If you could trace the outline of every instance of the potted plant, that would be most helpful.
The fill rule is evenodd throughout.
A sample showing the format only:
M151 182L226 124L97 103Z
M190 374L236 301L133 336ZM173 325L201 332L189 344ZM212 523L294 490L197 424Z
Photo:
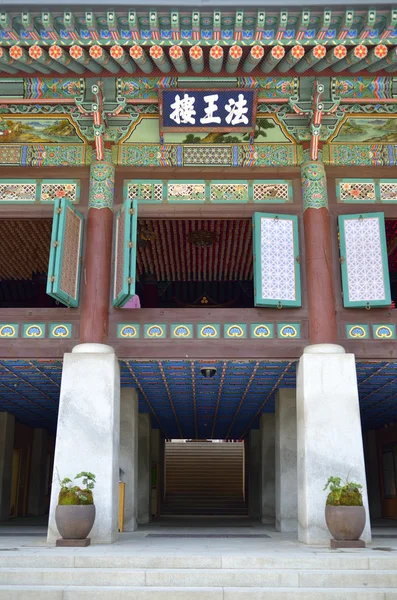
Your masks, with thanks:
M55 515L55 519L58 530L63 539L68 540L81 540L86 538L90 532L94 523L95 517L95 508L92 491L95 485L95 475L89 472L81 472L75 476L75 480L82 478L82 487L73 484L72 480L68 478L63 479L60 483L61 487L59 494Z
M338 541L359 540L365 526L366 518L365 510L361 493L362 485L356 483L348 480L342 485L342 480L338 477L330 477L325 486L324 490L330 489L326 502L325 517L327 526L334 539Z

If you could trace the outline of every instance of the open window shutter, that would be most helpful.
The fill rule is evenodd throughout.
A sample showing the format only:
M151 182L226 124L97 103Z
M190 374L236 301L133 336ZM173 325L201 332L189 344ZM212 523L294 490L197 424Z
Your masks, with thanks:
M116 217L115 246L114 254L115 258L113 293L113 306L117 307L121 307L129 301L135 293L136 258L137 218L137 200L126 199Z
M74 207L70 201L65 198L57 198L55 201L48 274L47 285L47 293L66 306L77 307L79 303L81 260L84 218Z
M391 296L385 226L384 213L366 213L362 214L339 215L340 248L344 307L372 307L389 306L391 302Z
M301 306L300 270L299 258L298 222L296 216L255 213L253 217L254 276L254 286L255 306L297 307Z

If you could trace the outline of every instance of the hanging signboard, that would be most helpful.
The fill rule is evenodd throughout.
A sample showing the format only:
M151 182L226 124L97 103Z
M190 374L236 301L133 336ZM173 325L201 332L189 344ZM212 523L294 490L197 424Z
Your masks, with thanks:
M193 131L246 132L252 132L255 127L257 96L256 90L233 89L209 90L185 89L171 89L169 90L160 90L160 127L162 132Z

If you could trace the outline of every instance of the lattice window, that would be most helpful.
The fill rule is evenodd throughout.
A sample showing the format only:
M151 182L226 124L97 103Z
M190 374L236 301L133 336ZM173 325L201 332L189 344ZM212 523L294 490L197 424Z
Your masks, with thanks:
M54 182L41 183L41 187L40 200L43 202L53 202L57 198L66 198L73 203L77 203L79 196L79 182Z
M364 218L355 220L345 220L346 257L349 291L349 296L351 301L369 301L385 298L385 288L383 276L382 251L379 224L378 218ZM365 268L363 268L363 258L365 261Z
M290 197L290 185L287 183L253 183L253 198L254 202L262 202L277 201L288 202L293 200Z
M205 183L192 182L190 183L180 182L168 183L167 194L167 198L169 202L176 201L201 201L205 200L206 194L206 187Z
M397 181L393 182L388 182L380 182L380 198L381 202L385 202L385 203L389 202L394 203L392 202L397 202Z
M128 199L132 200L133 199L138 199L139 195L139 188L138 184L128 184L127 191L127 195Z
M340 249L344 306L349 307L374 306L389 306L391 302L390 285L387 258L386 236L383 213L364 213L360 215L342 215L338 217L340 237Z
M254 278L255 306L300 306L301 302L299 254L298 231L297 217L290 215L274 215L263 213L254 213Z
M232 202L230 201L241 202L248 201L249 197L249 188L248 183L210 183L210 200L214 202Z
M19 203L17 202L25 203L30 202L34 203L36 200L37 183L33 182L22 182L24 183L18 182L20 183L0 183L0 203Z
M266 218L261 218L261 253L262 295L265 298L278 298L281 300L287 300L294 301L296 297L295 284L295 266L293 222L290 220L278 220Z
M362 181L352 182L343 181L339 183L339 200L342 202L376 202L376 186L374 181L368 181L366 182Z
M163 183L129 183L127 189L127 195L128 199L132 200L137 199L140 201L149 201L162 202L163 194Z
M62 262L60 288L63 292L72 298L76 298L78 286L79 262L80 246L79 242L81 235L82 220L70 207L66 207L66 221L64 235L63 261Z

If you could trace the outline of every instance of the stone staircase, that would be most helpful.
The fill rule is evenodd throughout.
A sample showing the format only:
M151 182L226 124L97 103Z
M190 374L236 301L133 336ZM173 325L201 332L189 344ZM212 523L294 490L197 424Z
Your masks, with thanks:
M279 552L274 554L237 556L232 554L199 556L191 555L177 556L169 554L160 556L140 554L131 555L131 549L105 554L102 549L93 547L90 554L73 552L61 553L54 549L43 552L2 552L0 556L0 600L275 600L397 600L397 558L385 552L364 551L352 553L317 551L289 554Z

